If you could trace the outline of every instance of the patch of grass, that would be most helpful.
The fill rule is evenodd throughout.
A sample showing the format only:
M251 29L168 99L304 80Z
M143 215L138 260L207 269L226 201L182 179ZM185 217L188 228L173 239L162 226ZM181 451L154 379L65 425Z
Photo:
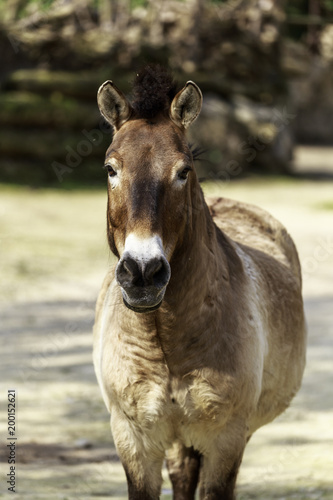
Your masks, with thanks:
M333 210L333 200L327 200L321 203L316 205L316 207L322 210Z

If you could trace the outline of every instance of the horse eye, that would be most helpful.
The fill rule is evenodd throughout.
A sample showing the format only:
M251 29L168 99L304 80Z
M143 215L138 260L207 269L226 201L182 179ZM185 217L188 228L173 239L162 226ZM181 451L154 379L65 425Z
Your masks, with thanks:
M111 165L107 164L108 165L105 165L106 170L107 168L108 174L111 177L113 177L117 175L117 173Z
M183 180L187 179L188 173L193 169L189 166L186 166L183 170L178 173L178 178Z

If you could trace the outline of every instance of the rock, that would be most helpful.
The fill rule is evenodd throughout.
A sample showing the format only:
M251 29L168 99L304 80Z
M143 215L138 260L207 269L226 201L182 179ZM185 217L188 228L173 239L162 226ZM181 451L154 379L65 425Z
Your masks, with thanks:
M205 96L202 112L200 116L193 126L190 132L191 141L205 151L197 162L197 171L199 176L211 179L229 180L252 170L256 170L272 172L289 172L294 143L290 123L294 115L288 114L285 108L273 107L257 104L241 96L235 97L228 102L215 95Z
M290 99L295 111L295 119L292 124L293 133L297 142L305 144L332 145L333 141L333 63L324 60L318 57L314 56L307 75L301 79L289 79Z

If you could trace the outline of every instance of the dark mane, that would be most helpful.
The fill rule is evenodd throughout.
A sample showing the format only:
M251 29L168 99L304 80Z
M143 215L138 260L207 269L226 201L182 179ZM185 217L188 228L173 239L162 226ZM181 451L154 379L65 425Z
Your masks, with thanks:
M174 96L177 94L177 85L168 70L159 65L147 65L137 75L134 81L132 95L132 106L136 115L140 118L151 119L162 113L167 112Z

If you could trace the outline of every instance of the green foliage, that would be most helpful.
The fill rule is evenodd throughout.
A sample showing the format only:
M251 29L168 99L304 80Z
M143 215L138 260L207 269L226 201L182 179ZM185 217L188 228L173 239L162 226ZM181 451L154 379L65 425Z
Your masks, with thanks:
M130 0L130 5L132 10L133 9L137 7L147 7L149 3L148 0Z
M321 210L329 210L329 211L333 210L333 201L329 200L327 200L317 205L317 209L318 208Z
M23 19L31 14L37 12L42 13L49 11L51 7L52 7L56 0L25 0L19 1L15 3L11 3L7 0L0 0L0 19L5 19L9 11L15 19Z
M285 10L287 15L291 15L302 14L304 15L308 13L308 8L309 8L308 4L308 0L295 0L292 2L286 2L286 6Z
M333 14L333 0L323 0L323 2L321 3L323 3L326 10L331 14Z
M42 10L46 10L51 7L54 2L54 0L39 0L39 2L41 6Z
M305 37L308 32L307 16L311 16L311 3L307 0L295 0L292 2L286 2L285 6L285 10L287 17L291 21L286 28L286 35L294 39L299 40ZM318 14L321 19L321 24L324 25L329 22L333 15L333 0L315 0L314 5ZM318 26L319 30L321 26L315 23L313 26Z
M287 15L309 15L309 0L293 0L293 2L286 2L285 10ZM333 0L317 0L318 10L323 14L333 14Z
M25 12L31 5L36 5L38 9L38 10L45 11L49 10L49 9L55 2L55 0L28 0L28 1L24 3L24 8Z
M308 0L295 0L295 2L286 2L286 13L287 17L290 16L307 15L308 11ZM286 35L291 38L297 40L301 40L305 36L307 32L307 28L305 25L293 24L286 24Z

